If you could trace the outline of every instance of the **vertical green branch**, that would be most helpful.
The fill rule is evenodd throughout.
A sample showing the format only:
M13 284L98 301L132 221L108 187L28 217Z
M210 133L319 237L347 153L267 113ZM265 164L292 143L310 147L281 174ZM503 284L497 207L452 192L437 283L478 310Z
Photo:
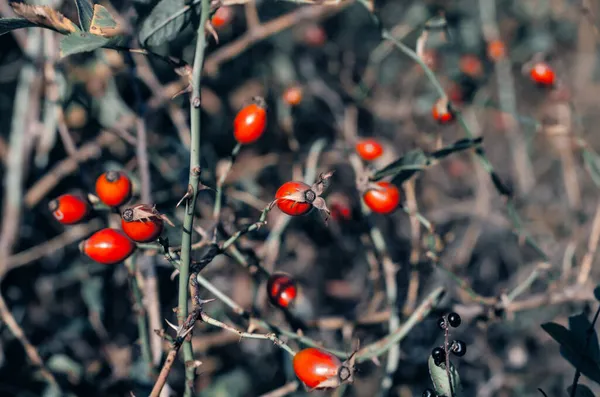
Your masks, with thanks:
M203 67L206 42L205 27L209 14L209 0L202 0L201 14L197 32L197 41L193 65L192 78L192 91L190 103L191 134L190 157L190 173L181 244L181 262L179 280L178 309L178 323L181 327L188 314L188 283L191 260L191 251L194 210L197 197L199 180L201 171L200 166L201 154L200 150L201 122L200 94L201 72ZM185 364L186 379L184 397L191 397L193 392L195 369L190 333L183 345L183 352Z

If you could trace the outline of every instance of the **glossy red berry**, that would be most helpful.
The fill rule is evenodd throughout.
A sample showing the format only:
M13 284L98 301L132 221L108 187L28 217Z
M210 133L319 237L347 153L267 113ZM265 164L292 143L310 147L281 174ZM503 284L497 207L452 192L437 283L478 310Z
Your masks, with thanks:
M532 80L536 83L543 86L552 86L555 82L555 74L551 67L547 63L543 62L539 62L534 65L530 71L530 75Z
M82 221L90 213L91 208L87 200L77 195L71 194L64 194L49 202L49 208L56 220L65 225L73 224Z
M284 91L283 96L283 100L290 106L298 106L301 102L303 98L303 92L302 87L295 85L289 87Z
M146 242L150 242L156 240L162 232L164 225L162 219L156 218L145 221L131 221L129 222L122 218L122 222L121 223L122 229L128 237L134 241L143 243Z
M432 108L432 117L440 124L448 124L454 120L454 116L452 112L449 108L446 100L441 99L436 102Z
M241 144L249 144L254 142L260 138L265 131L267 119L266 108L266 103L263 98L255 97L252 103L246 106L239 111L234 121L234 138Z
M310 186L302 182L291 181L283 184L277 191L275 195L277 207L283 212L289 215L294 216L304 215L311 211L313 207L312 203L316 197L316 194L312 191ZM294 194L298 194L300 192L304 198L304 202L285 198Z
M356 144L356 150L359 155L363 160L370 161L374 160L380 157L383 153L383 148L381 144L377 140L373 139L363 139Z
M267 291L269 299L273 305L283 308L287 308L291 306L295 300L298 292L297 285L294 279L283 273L274 273L269 278L267 284Z
M133 252L135 248L135 244L122 232L118 230L109 228L105 228L95 233L88 239L83 242L81 246L82 251L90 258L95 261L104 264L115 264L123 261L129 257Z
M385 214L393 212L399 204L400 200L400 192L396 186L388 182L378 182L377 184L378 188L373 188L366 191L363 197L365 203L373 212L378 213Z
M102 174L96 181L96 193L102 202L111 207L117 207L123 205L130 199L132 191L132 183L125 173L120 171L109 171Z
M316 348L307 348L297 353L293 359L293 366L296 376L305 384L310 388L315 388L321 383L330 378L338 376L342 363L338 358L331 354Z
M212 15L211 21L212 25L217 29L221 28L229 24L233 18L233 10L229 7L223 6L218 8L216 12Z

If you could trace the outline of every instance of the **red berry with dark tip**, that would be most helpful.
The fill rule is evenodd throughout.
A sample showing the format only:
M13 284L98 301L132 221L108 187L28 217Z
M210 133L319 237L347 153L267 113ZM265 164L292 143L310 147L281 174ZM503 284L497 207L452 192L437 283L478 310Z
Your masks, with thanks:
M81 249L88 257L97 262L104 264L115 264L123 261L129 257L136 248L134 243L122 232L118 230L109 228L105 228L95 233L81 244Z
M312 210L313 206L309 199L303 202L284 198L295 193L301 192L306 193L307 196L311 194L307 192L312 192L310 186L302 182L292 181L283 184L277 191L275 195L277 207L283 212L292 216L298 216L306 214Z
M102 202L111 207L117 207L123 205L130 199L132 191L132 185L131 181L124 172L118 171L108 171L99 176L96 182L96 194Z
M91 209L90 205L87 200L77 195L71 194L64 194L49 202L49 209L56 220L65 225L75 224L85 219Z

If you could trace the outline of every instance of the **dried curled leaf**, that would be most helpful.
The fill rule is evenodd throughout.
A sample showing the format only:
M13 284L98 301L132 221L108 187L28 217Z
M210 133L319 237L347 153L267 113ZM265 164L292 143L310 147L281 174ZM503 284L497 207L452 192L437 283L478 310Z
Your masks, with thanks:
M89 29L90 33L101 36L106 37L113 37L122 34L122 29L107 9L101 5L95 3L93 10L93 15Z
M45 27L59 32L63 34L68 34L79 30L75 23L57 11L47 6L28 5L21 3L9 3L16 14L39 26Z

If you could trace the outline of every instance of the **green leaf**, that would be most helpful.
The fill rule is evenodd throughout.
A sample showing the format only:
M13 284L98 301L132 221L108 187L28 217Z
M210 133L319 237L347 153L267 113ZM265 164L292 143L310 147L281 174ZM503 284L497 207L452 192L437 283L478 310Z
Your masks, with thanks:
M62 58L73 54L92 51L105 46L111 42L111 39L85 32L69 34L63 38L60 43L60 52Z
M429 355L428 366L431 379L435 390L438 395L461 397L462 395L462 387L460 383L460 378L458 372L452 363L450 363L450 381L444 365L443 363L441 367L436 366L431 355Z
M76 5L78 13L80 26L85 32L89 31L90 26L93 15L93 6L89 0L75 0Z
M24 18L0 18L0 36L16 29L31 27L37 26L36 24Z
M569 317L569 328L578 340L584 341L589 337L589 342L587 350L587 355L596 362L600 364L600 347L598 343L598 337L589 320L585 314L580 314ZM588 331L592 332L588 336Z
M560 349L561 355L575 367L579 369L584 375L600 384L600 368L596 362L588 355L584 348L585 339L578 339L577 334L558 324L550 322L542 324L541 327L555 340L561 345Z
M588 149L584 149L582 154L586 168L588 171L592 179L596 186L600 187L600 156L593 151Z
M483 139L481 136L477 138L473 139L468 138L462 139L449 146L443 148L431 154L431 158L432 157L436 159L440 159L445 157L453 153L465 150L481 144Z
M388 176L394 176L402 181L403 181L409 178L414 174L426 168L429 164L429 160L426 154L420 149L417 149L410 151L400 158L375 173L375 175L370 179L376 181Z
M581 384L578 384L575 393L575 397L595 397L595 396L591 390L586 386ZM567 389L568 394L570 397L573 386L569 386Z
M139 40L142 46L157 46L173 39L184 29L185 29L194 18L199 18L201 7L201 0L193 0L186 6L186 0L161 0L153 9L150 14L142 23L139 35Z

